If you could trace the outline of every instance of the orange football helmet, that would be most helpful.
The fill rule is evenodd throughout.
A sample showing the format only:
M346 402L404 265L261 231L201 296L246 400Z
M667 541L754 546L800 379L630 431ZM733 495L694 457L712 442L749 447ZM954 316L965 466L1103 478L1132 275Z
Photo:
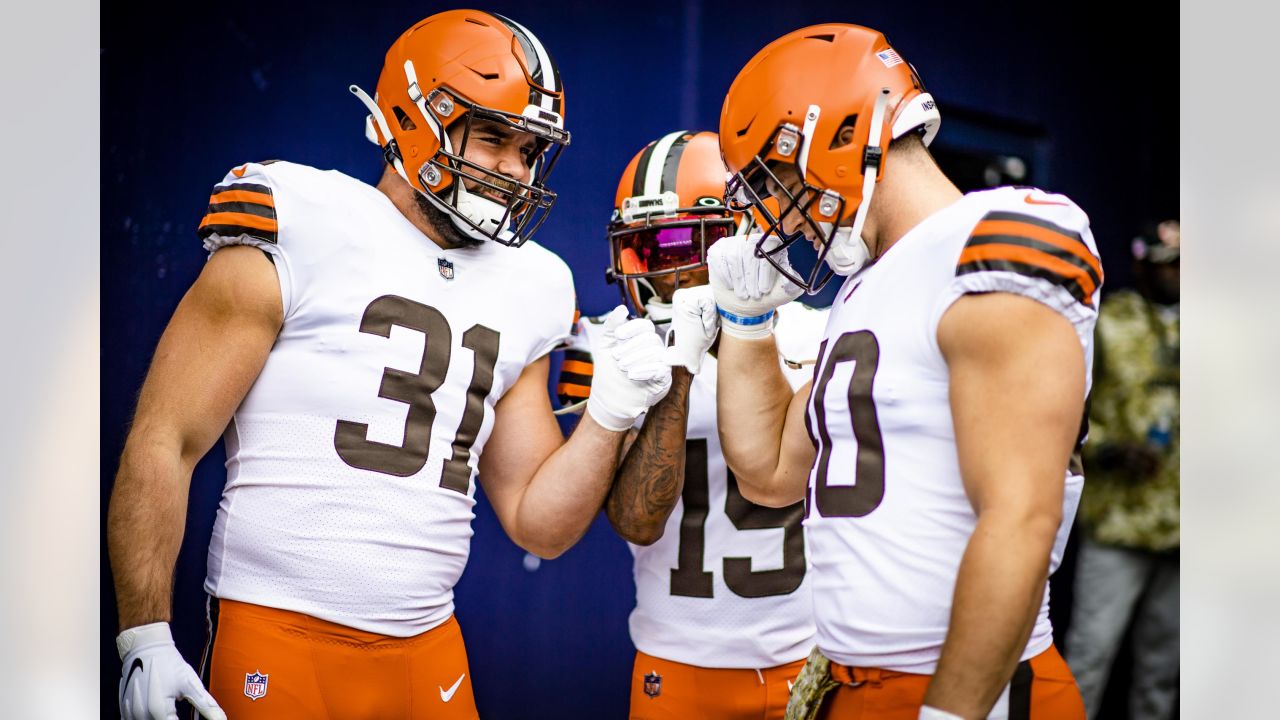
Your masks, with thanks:
M941 116L914 68L895 51L880 32L853 24L824 24L793 31L764 47L740 72L729 89L722 111L719 132L724 161L733 175L727 195L734 210L753 206L767 222L756 252L769 260L793 282L814 294L836 273L850 275L867 262L867 250L860 233L875 185L890 168L885 156L889 141L916 130L927 145L934 140ZM779 219L796 211L819 239L818 261L806 276L790 270L775 258L803 235L798 232L788 238ZM775 172L782 163L793 166L802 186L788 190ZM784 195L779 213L765 205L772 189ZM763 239L772 234L784 239L779 247L766 248Z
M523 26L502 16L471 10L453 10L432 15L411 27L389 48L373 99L354 84L349 88L367 106L366 137L383 148L385 160L412 186L452 218L453 224L470 237L518 246L536 231L557 199L544 182L570 137L564 126L563 90L557 66L539 40ZM463 158L474 120L492 121L512 130L534 135L538 144L529 158L531 172L528 182L519 182ZM506 200L501 203L467 189L458 174ZM459 146L455 148L446 131L457 122L466 122Z
M674 287L680 287L682 274L706 266L707 249L716 241L735 232L740 218L723 204L727 173L721 158L716 133L676 131L648 144L626 166L619 183L612 217L607 229L611 260L605 276L610 283L618 283L624 299L638 315L646 314L646 303L657 294L649 280L659 276L674 276Z

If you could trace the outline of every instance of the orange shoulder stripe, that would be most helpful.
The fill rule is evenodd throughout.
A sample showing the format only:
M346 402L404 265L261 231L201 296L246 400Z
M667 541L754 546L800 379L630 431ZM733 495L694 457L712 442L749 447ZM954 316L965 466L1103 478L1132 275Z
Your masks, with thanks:
M1021 236L1051 244L1073 254L1091 267L1099 278L1103 277L1102 269L1099 261L1081 241L1033 224L1009 220L984 220L977 225L972 234L973 236L998 235Z
M590 394L590 388L582 385L564 383L557 386L557 394L571 397L582 398L587 398Z
M277 232L279 228L276 220L246 213L228 212L206 214L200 225L201 228L210 225L235 225L272 232Z
M589 376L593 374L594 365L592 363L576 360L564 360L562 364L562 371L575 373Z
M1014 262L1034 266L1056 274L1064 279L1077 282L1083 290L1087 305L1096 288L1094 282L1086 271L1066 261L1043 252L1017 245L997 244L967 246L960 256L959 264L989 260Z

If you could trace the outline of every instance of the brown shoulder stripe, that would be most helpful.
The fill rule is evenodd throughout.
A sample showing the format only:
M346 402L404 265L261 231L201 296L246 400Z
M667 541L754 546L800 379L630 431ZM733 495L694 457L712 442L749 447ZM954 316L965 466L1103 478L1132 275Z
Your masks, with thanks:
M244 190L223 190L223 191L212 194L210 198L210 204L216 204L230 202L242 202L263 205L269 207L274 207L274 200L272 195L268 193Z
M231 183L224 185L218 185L213 188L212 194L217 194L226 191L236 190L253 192L263 194L270 196L272 192L269 186L252 183Z
M241 213L253 215L273 220L276 218L274 208L254 202L219 202L208 205L206 214L227 213Z
M1094 292L1101 286L1103 279L1100 263L1078 235L1041 219L1015 213L1000 213L992 212L978 223L960 257L956 273L960 275L988 271L1012 272L1046 280L1065 288L1082 304L1091 305Z
M590 387L592 380L592 376L588 374L582 374L574 372L561 372L559 379L559 384L575 384Z
M278 239L278 231L271 231L234 224L202 224L196 234L203 240L215 234L230 238L246 235L256 238L275 245Z
M1017 236L1051 245L1075 257L1088 268L1095 277L1097 286L1102 284L1103 272L1099 259L1086 245L1079 233L1066 229L1046 220L1029 215L1007 212L991 212L986 215L971 234L973 238L990 235Z
M957 276L990 271L1010 272L1030 277L1040 278L1063 287L1078 301L1087 306L1091 303L1090 294L1086 294L1082 286L1078 281L1065 278L1062 274L1046 267L1039 261L1029 262L991 257L982 257L992 248L967 248L961 256L961 262L956 271Z
M214 187L205 215L198 229L198 237L205 239L214 234L231 237L242 235L254 237L273 244L277 242L279 229L271 190L269 186L252 183L232 183Z

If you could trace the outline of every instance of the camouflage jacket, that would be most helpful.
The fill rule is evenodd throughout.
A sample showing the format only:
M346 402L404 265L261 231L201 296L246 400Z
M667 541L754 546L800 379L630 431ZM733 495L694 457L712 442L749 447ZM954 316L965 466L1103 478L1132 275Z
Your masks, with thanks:
M1081 520L1093 539L1108 544L1158 551L1179 547L1180 457L1179 395L1179 321L1176 309L1162 311L1134 291L1120 291L1105 299L1096 328L1096 354L1090 408L1089 438L1084 450L1086 483L1081 503ZM1123 470L1100 466L1099 455L1123 443L1145 444L1160 456L1155 475L1145 480L1129 477Z

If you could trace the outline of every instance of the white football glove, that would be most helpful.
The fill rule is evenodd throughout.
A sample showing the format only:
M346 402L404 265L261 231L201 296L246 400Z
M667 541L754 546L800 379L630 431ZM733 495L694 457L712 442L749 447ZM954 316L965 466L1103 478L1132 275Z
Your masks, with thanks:
M941 710L928 706L922 706L917 720L964 720L962 717L946 711Z
M764 338L771 334L776 308L793 300L802 293L802 289L783 277L767 259L755 257L755 249L760 233L723 238L712 245L708 252L709 275L724 332L731 336L752 339ZM766 248L776 247L782 241L772 235L766 242ZM786 267L790 268L786 253L776 256Z
M627 320L628 312L624 306L618 306L604 319L603 347L593 348L594 371L587 409L593 419L604 428L618 432L631 429L637 418L666 395L671 385L670 367L663 362L664 347L651 321L644 319Z
M119 685L119 709L123 720L178 720L176 705L177 699L186 699L193 705L202 717L208 720L226 720L227 716L203 685L195 672L185 661L175 646L168 623L158 622L126 629L116 637L118 652L123 662L122 675Z
M695 375L699 372L702 361L717 337L720 321L713 290L709 285L689 288L682 288L675 291L672 301L673 314L669 331L672 335L665 352L665 362L673 366L682 365Z

